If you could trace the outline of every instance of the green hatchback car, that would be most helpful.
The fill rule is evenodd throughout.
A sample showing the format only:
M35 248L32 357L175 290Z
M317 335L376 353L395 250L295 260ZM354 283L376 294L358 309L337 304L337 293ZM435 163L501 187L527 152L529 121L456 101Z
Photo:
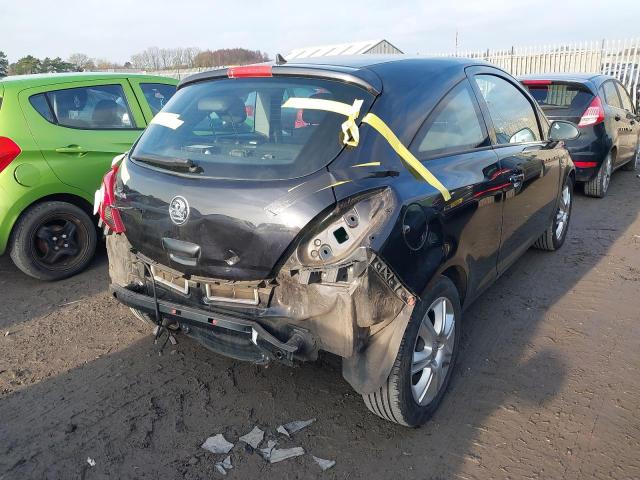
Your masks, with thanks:
M0 79L0 255L8 252L16 266L25 273L41 280L56 280L70 276L84 269L93 257L97 241L97 226L93 210L94 193L114 156L127 151L154 116L175 91L177 80L152 75L112 73L76 73L16 76Z

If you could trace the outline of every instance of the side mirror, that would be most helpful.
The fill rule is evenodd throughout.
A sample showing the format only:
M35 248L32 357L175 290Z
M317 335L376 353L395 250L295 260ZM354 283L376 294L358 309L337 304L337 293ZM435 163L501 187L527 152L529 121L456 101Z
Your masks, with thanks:
M563 141L576 139L580 136L580 132L578 128L573 123L566 121L555 121L551 123L549 131L549 139L552 141Z

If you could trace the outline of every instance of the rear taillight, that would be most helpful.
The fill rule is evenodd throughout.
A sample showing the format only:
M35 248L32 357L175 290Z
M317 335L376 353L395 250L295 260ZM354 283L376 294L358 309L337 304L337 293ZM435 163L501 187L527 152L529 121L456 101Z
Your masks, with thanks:
M21 149L14 141L9 138L5 137L0 137L0 173L21 153Z
M125 232L125 228L121 218L120 213L115 206L115 188L116 176L120 165L114 165L105 175L103 178L102 185L100 190L101 194L100 202L98 208L98 212L101 219L107 227L108 227L115 233L121 233Z
M604 121L605 117L605 114L600 98L596 95L583 114L577 127L583 127L595 125Z

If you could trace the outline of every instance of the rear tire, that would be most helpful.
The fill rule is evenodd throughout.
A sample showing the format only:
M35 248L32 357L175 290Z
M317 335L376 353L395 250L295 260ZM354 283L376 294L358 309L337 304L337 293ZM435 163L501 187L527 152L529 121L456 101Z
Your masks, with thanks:
M637 147L635 155L633 159L632 159L621 167L621 170L628 171L635 171L640 163L640 142L639 140Z
M456 361L461 333L461 309L459 293L451 280L443 276L438 278L426 294L415 307L401 343L397 356L387 381L377 390L372 393L363 395L364 402L371 411L385 420L412 427L423 425L435 412L446 392Z
M559 249L563 245L567 235L570 221L573 201L573 196L574 186L572 178L568 177L561 192L558 207L549 227L536 241L533 245L534 248L549 251L554 251Z
M598 198L603 198L607 193L613 168L613 162L611 153L609 153L602 163L596 176L584 184L584 191L585 195Z
M14 263L22 272L39 280L52 281L69 277L82 271L91 261L95 252L97 240L96 227L92 219L84 210L70 203L58 201L35 204L24 211L15 225L10 238L9 254Z

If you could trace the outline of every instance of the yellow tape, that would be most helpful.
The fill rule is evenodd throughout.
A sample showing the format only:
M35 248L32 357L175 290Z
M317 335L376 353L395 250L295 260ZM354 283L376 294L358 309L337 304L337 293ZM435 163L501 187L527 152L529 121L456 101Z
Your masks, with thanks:
M342 130L344 134L343 142L349 146L356 147L359 142L359 130L355 120L359 115L363 101L356 99L352 105L331 100L311 98L291 97L283 104L281 108L311 109L327 111L347 116L347 120L342 125ZM447 202L451 197L449 191L402 143L386 124L383 120L374 114L368 112L363 119L362 123L368 124L381 134L399 156L407 169L415 176L423 179L439 191ZM359 164L358 166L368 166L371 164Z
M386 123L373 113L367 113L363 119L362 123L368 124L381 134L389 144L400 157L407 168L414 174L422 178L435 188L440 191L446 202L451 198L449 191L402 143L386 124Z
M326 111L343 115L348 119L340 126L344 135L343 139L343 143L349 146L356 147L359 142L359 132L358 127L355 121L359 115L363 100L356 99L352 105L331 100L313 98L291 97L281 106L283 108L309 109Z
M380 166L382 164L378 161L376 161L372 162L364 163L352 165L351 168L362 167L376 166Z

